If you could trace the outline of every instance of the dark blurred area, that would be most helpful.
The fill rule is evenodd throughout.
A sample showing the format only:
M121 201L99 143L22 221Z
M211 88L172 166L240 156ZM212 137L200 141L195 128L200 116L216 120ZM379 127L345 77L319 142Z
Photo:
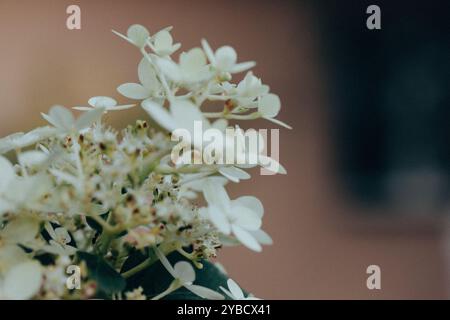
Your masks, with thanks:
M114 97L121 103L129 103L114 90L119 84L137 81L137 66L141 56L135 49L111 33L111 28L124 33L131 24L143 24L153 32L172 24L174 39L186 50L199 45L204 36L214 48L227 44L236 48L239 61L255 60L257 65L254 72L281 97L282 107L279 118L293 126L293 130L280 130L280 161L288 170L288 175L260 176L258 171L252 171L252 180L229 185L231 197L254 195L261 199L265 207L264 228L274 239L274 245L265 247L261 254L254 253L245 248L225 248L219 252L218 259L237 282L257 296L268 299L410 299L449 298L450 229L442 212L448 212L450 158L449 147L449 16L448 1L306 1L110 0L0 0L0 136L31 129L45 123L40 114L56 103L67 106L84 105L91 96L106 95ZM139 118L149 119L139 107L126 112L107 114L108 120L117 129ZM73 31L66 29L66 7L77 3L81 8L82 30ZM381 290L368 290L366 269L370 264L381 267ZM367 30L368 4L377 4L381 10L381 30ZM256 122L262 128L276 128L268 122Z
M450 22L448 1L321 1L315 2L316 13L321 22L323 55L328 71L333 135L335 139L333 144L337 160L336 166L339 177L354 199L373 205L387 207L396 206L410 214L417 214L443 212L448 204L450 187L450 124ZM381 30L364 28L370 13L362 15L370 4L379 5L381 14ZM377 211L387 213L393 211Z

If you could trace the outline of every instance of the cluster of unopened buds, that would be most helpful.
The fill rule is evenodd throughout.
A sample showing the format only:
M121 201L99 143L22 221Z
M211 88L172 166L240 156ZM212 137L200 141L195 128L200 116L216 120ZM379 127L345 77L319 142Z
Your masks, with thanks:
M225 187L229 181L236 182L251 178L245 169L258 166L284 174L285 170L276 160L262 154L258 145L256 162L231 164L227 162L188 163L177 161L173 151L179 138L176 130L194 131L194 123L201 123L204 128L213 128L225 135L230 122L263 118L285 127L290 127L275 118L280 110L280 99L250 71L255 62L237 62L237 55L233 47L225 46L213 51L206 40L201 40L201 46L180 54L177 63L170 56L181 47L173 41L168 27L152 35L141 25L132 25L126 35L115 33L139 49L143 57L138 66L139 83L126 83L119 86L117 92L138 103L119 105L113 98L101 96L90 98L86 106L74 106L83 113L76 119L70 110L61 106L54 106L43 117L49 124L26 133L15 133L0 140L0 298L8 299L85 298L161 299L183 287L199 297L207 299L252 299L251 295L245 294L233 280L228 279L227 287L210 288L196 284L196 273L208 259L215 257L220 246L241 244L256 252L273 241L261 228L264 211L262 203L252 195L230 200ZM146 292L145 288L125 286L126 281L157 262L164 266L172 280L167 289L157 294ZM101 121L106 113L133 108L138 104L147 112L153 122L139 120L118 132ZM79 266L80 289L68 287L67 268L72 265ZM206 145L202 141L180 155L184 160L197 156ZM127 260L137 251L145 258L126 269ZM175 252L185 259L172 264L166 257ZM232 83L232 75L246 71L246 75L238 84ZM243 147L233 158L245 158L250 153ZM202 207L196 200L202 194L207 204ZM209 105L223 108L218 111L206 110ZM95 263L97 273L88 272ZM102 276L110 280L106 285L102 284Z

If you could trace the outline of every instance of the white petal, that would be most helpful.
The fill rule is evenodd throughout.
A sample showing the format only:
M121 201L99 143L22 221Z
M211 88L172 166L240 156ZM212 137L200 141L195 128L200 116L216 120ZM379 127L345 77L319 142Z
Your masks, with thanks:
M180 82L182 78L182 75L179 67L175 62L165 59L157 59L157 64L161 71L171 80L175 82Z
M260 228L262 223L261 219L255 211L246 207L237 205L233 205L231 211L233 219L233 224L237 225L247 230L256 230Z
M200 71L202 67L203 67L207 64L205 53L199 48L194 48L186 52L182 53L180 56L180 66L183 70L184 71L191 73L195 73Z
M281 107L281 103L279 98L277 95L273 94L270 93L260 98L258 102L258 111L265 117L269 118L273 118L277 116L279 112Z
M251 233L256 240L261 244L266 245L271 245L273 244L273 240L272 239L266 232L261 229L257 229L259 230L251 231Z
M14 219L8 223L2 232L2 237L4 238L9 242L16 244L25 244L29 242L34 240L39 230L40 223L39 220L27 217L18 218Z
M19 154L18 157L18 161L22 166L29 167L33 166L40 165L46 161L48 157L48 155L41 151L33 150L29 151L27 151Z
M177 278L177 274L176 274L174 269L171 265L169 261L165 255L157 248L154 248L155 252L160 261L169 273L175 278Z
M262 117L265 118L267 120L268 120L276 124L291 130L292 128L292 127L285 123L277 119L268 117Z
M227 280L227 284L230 292L236 300L240 300L244 298L244 295L242 290L235 281L230 278L230 279Z
M223 175L229 179L234 182L239 182L241 178L243 180L248 179L251 177L248 173L241 169L237 168L233 166L222 166L224 167L220 167L218 171Z
M209 126L209 124L198 107L191 102L183 99L184 100L176 100L170 105L171 113L176 122L177 128L182 128L188 130L191 134L192 138L194 133L194 126L195 122L201 122L203 130L207 129Z
M215 56L209 44L206 39L202 39L201 42L203 49L209 61L214 65L216 64L216 61Z
M21 137L20 141L17 141L18 144L20 144L19 147L25 147L36 143L41 140L48 138L55 134L57 130L52 127L47 126L43 127L39 127L27 133Z
M167 110L157 103L148 99L147 99L142 102L142 107L157 123L168 131L172 131L177 128L177 124L175 120L172 116Z
M157 52L156 53L160 55L167 55L172 53L172 49L173 39L170 33L166 30L160 30L154 37L154 45Z
M222 186L226 185L228 181L226 178L219 176L212 176L214 177L210 177L202 178L188 182L184 183L182 179L181 183L182 183L184 187L198 191L198 192L203 191L204 186L207 181L211 181L212 183L216 183Z
M42 268L38 262L34 261L25 262L18 265L11 269L5 276L3 285L4 291L5 296L9 299L16 300L24 300L32 298L36 294L40 288L42 281Z
M216 67L223 71L229 71L233 67L237 60L237 56L236 52L232 47L228 46L223 46L217 50L215 55L216 59Z
M150 35L148 31L145 27L135 24L137 25L134 25L130 26L127 32L127 36L137 47L141 48L145 46L146 42Z
M80 111L89 111L93 109L93 107L81 106L76 106L72 108L72 109Z
M136 106L133 104L129 104L131 105L121 105L107 108L108 111L117 111L130 109Z
M252 68L256 66L256 63L253 61L247 61L249 62L245 62L237 64L232 67L230 71L232 73L239 73L247 70Z
M75 125L75 129L79 131L90 126L101 118L105 110L105 108L101 107L97 107L94 109L89 111L82 114L76 121Z
M174 266L174 272L177 278L181 280L184 283L192 283L194 282L196 277L194 269L190 263L186 261L179 261L181 262L177 262Z
M225 119L220 118L222 119L217 119L216 121L212 123L212 128L218 129L219 130L223 132L225 131L228 126L228 121Z
M148 60L144 57L139 64L138 69L138 76L139 80L143 86L143 87L147 89L149 93L158 89L159 85L159 82L156 76L155 70Z
M230 209L230 199L225 189L222 184L215 183L213 180L207 180L204 185L203 192L205 199L209 205L213 205L218 206L222 210L226 212Z
M250 249L257 252L261 252L262 251L262 247L261 246L251 234L238 226L234 225L232 225L232 230L237 239L244 245Z
M231 299L234 300L235 298L229 290L224 288L225 287L220 286L219 288Z
M195 294L205 299L214 300L222 300L224 299L223 295L215 291L205 287L197 285L185 285L186 288Z
M46 231L52 239L56 239L57 237L56 233L55 232L53 227L50 222L47 221L44 225L44 227Z
M0 157L0 171L1 175L0 184L0 194L6 190L11 182L14 180L15 176L15 172L11 163L5 158L1 156Z
M1 249L0 252L0 259L2 268L2 272L6 272L15 266L15 265L28 261L28 257L24 250L19 247L20 246L9 244L4 244Z
M248 208L255 212L260 217L258 218L262 218L264 214L264 208L262 202L257 198L253 196L242 196L238 198L232 201L232 202Z
M93 107L105 107L105 108L117 105L117 104L116 100L110 97L102 96L95 96L97 97L93 97L88 100L88 104L92 106Z
M74 123L74 118L72 113L67 109L61 106L53 106L50 110L49 114L48 115L44 114L42 114L45 120L46 120L57 128L66 130L70 130L72 127Z
M54 230L56 235L56 239L60 240L65 244L69 243L71 240L70 234L69 233L66 229L62 227L59 227Z
M286 170L279 162L272 158L262 155L258 155L258 160L260 165L264 168L274 173L283 174L287 174Z
M210 205L208 208L209 218L212 223L216 226L219 231L225 234L230 234L231 230L231 226L225 213L218 207L214 205Z
M150 95L150 91L146 88L141 85L142 84L132 83L127 83L120 85L117 89L118 92L124 96L128 98L138 100L142 100L148 98Z

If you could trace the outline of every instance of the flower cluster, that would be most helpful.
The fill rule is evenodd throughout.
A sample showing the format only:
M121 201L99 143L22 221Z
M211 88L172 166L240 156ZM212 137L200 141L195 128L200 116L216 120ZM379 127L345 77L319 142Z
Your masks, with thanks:
M180 44L174 43L168 27L152 35L141 25L132 25L126 35L115 33L139 49L143 57L138 67L139 83L126 83L119 86L117 91L127 98L136 100L161 129L151 126L147 121L139 120L119 132L102 122L103 114L133 108L135 104L118 105L113 98L100 96L89 99L87 105L72 108L84 112L76 119L70 110L60 106L54 106L43 117L49 124L26 133L16 133L0 140L0 172L0 298L17 299L92 298L100 295L102 277L89 271L93 263L97 263L96 271L106 268L117 279L125 281L159 261L173 279L167 290L148 297L141 287L128 288L117 280L118 288L102 288L107 298L160 299L182 287L205 299L223 299L221 292L234 299L244 299L244 294L234 281L228 280L229 289L204 287L196 284L195 268L201 269L203 262L216 256L217 250L224 245L242 244L252 250L261 251L263 245L272 244L272 239L261 228L264 211L262 203L256 197L244 196L231 201L224 186L230 181L237 182L251 177L245 170L250 165L196 164L185 165L173 163L170 156L174 144L169 133L180 127L191 131L193 122L200 121L207 127L214 127L224 132L230 119L239 121L263 118L289 128L276 118L280 109L280 99L249 70L238 84L231 82L233 74L246 71L255 66L254 62L238 62L235 50L227 45L214 51L204 39L201 46L180 54L177 63L170 56L180 48ZM69 265L80 266L81 289L75 290L68 285L66 270ZM140 252L146 259L128 268L123 267L134 252ZM172 265L166 257L175 251L186 259ZM222 103L223 111L209 112L204 110L208 103ZM198 195L203 195L207 206L199 208ZM286 173L281 164L277 173ZM265 157L272 163L276 160Z

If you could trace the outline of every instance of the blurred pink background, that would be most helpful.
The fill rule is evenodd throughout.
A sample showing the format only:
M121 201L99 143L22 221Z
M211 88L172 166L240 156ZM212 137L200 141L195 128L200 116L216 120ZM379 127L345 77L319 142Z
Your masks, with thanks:
M287 176L259 176L257 171L253 172L254 180L231 186L232 196L247 194L259 197L265 205L264 229L272 235L275 243L258 255L244 248L226 248L219 253L219 260L238 283L260 297L278 299L447 298L448 281L445 252L450 251L439 221L404 222L400 219L383 221L365 217L359 212L366 209L349 202L334 178L332 167L333 156L329 130L329 119L326 112L327 100L323 66L318 57L318 20L309 6L287 1L111 1L104 0L78 1L49 0L26 1L0 0L0 97L1 101L0 136L31 129L44 123L39 114L54 104L62 104L69 107L86 103L89 97L97 95L113 96L120 102L127 101L114 90L119 84L137 80L137 67L140 57L135 49L111 33L111 28L125 33L129 25L137 23L145 25L153 32L173 24L173 37L186 49L200 45L200 39L205 36L214 48L225 44L234 45L241 61L256 60L258 64L254 72L282 98L283 106L280 119L294 126L294 131L281 130L280 160L289 172ZM382 273L382 290L368 290L366 286L366 267L372 264L380 265ZM66 30L66 7L75 3L81 7L82 30ZM130 112L108 115L112 124L119 127L138 117L147 118L143 111L137 108ZM266 127L273 127L267 123L258 123Z

